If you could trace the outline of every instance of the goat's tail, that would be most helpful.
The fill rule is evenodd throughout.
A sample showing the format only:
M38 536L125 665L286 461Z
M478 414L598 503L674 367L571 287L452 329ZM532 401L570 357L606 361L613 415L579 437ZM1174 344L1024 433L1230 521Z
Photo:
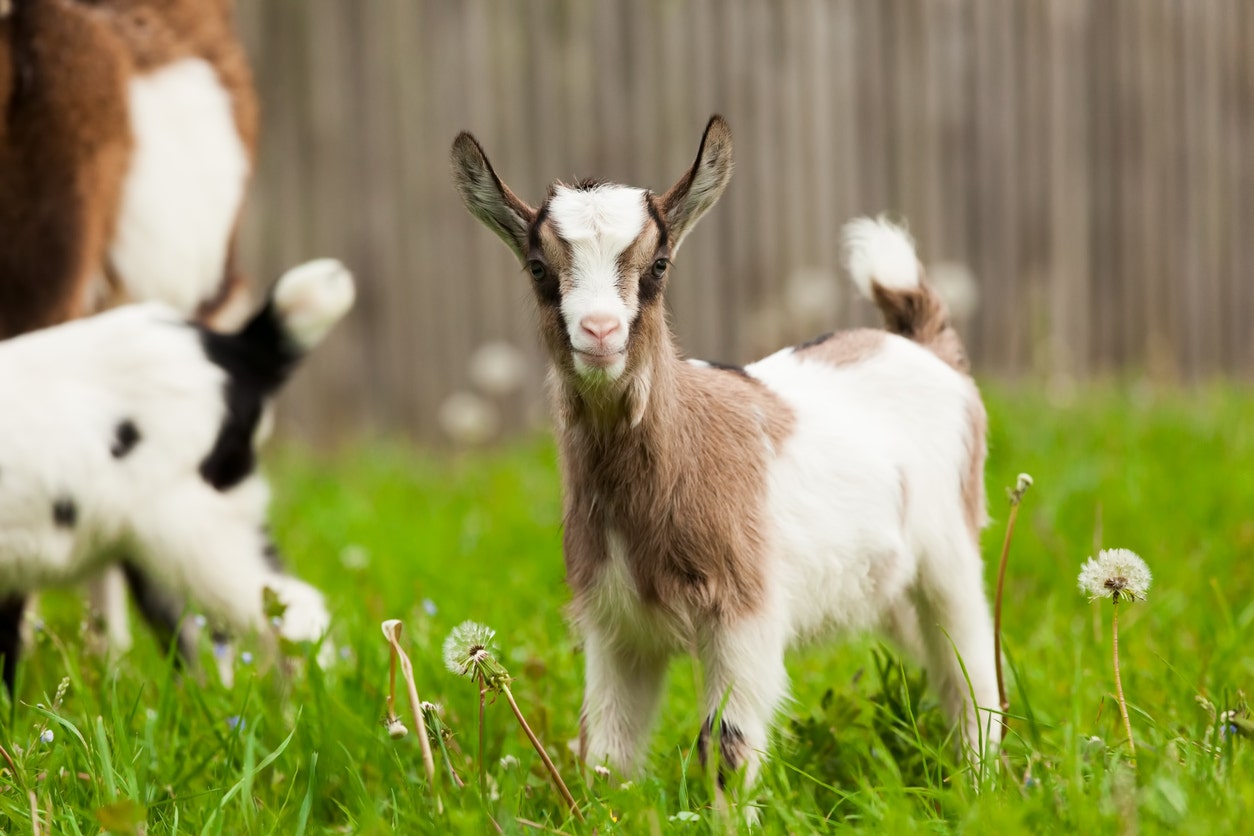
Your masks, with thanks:
M275 392L306 353L317 345L352 306L355 296L355 287L352 275L340 262L332 259L319 259L302 264L285 272L273 287L265 304L238 332L227 334L206 332L206 340L212 359L231 370L232 376L248 379L263 397Z
M861 293L876 304L884 317L886 329L921 344L957 370L967 373L969 365L961 340L949 321L947 305L925 279L923 268L917 257L913 240L904 229L882 218L858 218L846 224L841 234L845 263L853 281Z

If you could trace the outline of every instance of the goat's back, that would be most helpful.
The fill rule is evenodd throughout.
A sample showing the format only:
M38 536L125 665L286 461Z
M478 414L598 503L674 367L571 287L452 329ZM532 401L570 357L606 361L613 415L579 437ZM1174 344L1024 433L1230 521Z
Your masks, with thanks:
M771 457L768 505L778 544L776 552L799 634L829 627L872 628L883 607L914 580L920 559L942 558L957 539L974 536L983 522L984 411L973 381L915 342L883 332L853 332L853 341L866 340L849 362L835 362L812 347L780 351L746 369L776 393L795 415L793 430Z

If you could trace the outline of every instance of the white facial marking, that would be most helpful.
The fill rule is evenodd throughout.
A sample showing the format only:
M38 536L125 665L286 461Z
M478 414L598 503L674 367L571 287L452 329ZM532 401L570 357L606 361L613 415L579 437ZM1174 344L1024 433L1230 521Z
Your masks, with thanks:
M576 370L582 375L601 373L613 381L624 371L629 330L639 306L634 295L625 302L620 291L618 259L646 227L649 220L643 189L607 184L588 189L558 187L549 204L549 215L558 234L570 246L571 260L570 286L562 295L561 310L573 348Z

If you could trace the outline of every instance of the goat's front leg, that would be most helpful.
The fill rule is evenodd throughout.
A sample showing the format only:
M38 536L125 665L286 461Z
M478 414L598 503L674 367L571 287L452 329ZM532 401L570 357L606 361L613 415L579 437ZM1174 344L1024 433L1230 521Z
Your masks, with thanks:
M645 754L649 735L664 683L668 656L653 649L632 648L610 640L595 628L586 631L584 646L586 665L585 695L580 721L580 754L585 763L593 767L609 766L625 777L639 772Z
M733 772L744 768L744 787L751 786L756 779L768 745L770 728L776 711L788 692L788 680L784 664L785 638L783 620L765 615L755 615L711 627L700 636L698 651L705 673L704 704L706 716L699 740L699 751L703 765L709 762L712 737L717 745L719 760L717 770L719 791L724 788Z

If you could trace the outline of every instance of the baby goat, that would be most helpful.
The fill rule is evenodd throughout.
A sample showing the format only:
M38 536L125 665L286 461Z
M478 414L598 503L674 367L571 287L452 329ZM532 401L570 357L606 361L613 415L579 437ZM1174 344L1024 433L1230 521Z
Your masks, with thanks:
M318 640L329 622L320 592L282 571L265 529L269 488L255 469L254 437L265 405L303 357L351 307L355 291L351 276L338 262L320 259L290 270L279 279L266 305L237 333L219 334L187 322L162 303L134 305L0 342L0 388L6 407L0 414L0 652L4 657L3 679L12 692L20 642L19 627L26 596L40 588L76 582L119 553L165 588L188 596L216 620L238 630L267 630L262 591L270 587L287 606L278 632L289 640Z
M787 694L786 648L829 631L879 627L924 660L946 708L973 751L998 740L998 725L970 704L967 676L979 707L997 705L991 622L984 593L978 535L984 521L985 412L942 302L923 280L912 242L902 230L881 221L858 220L845 227L848 265L856 285L880 307L890 332L855 329L786 349L742 369L680 359L661 303L675 256L686 235L723 192L732 171L732 137L721 116L710 119L693 166L664 194L602 182L554 183L539 209L524 203L499 179L475 138L462 132L451 149L456 184L470 211L506 242L524 264L537 298L541 337L552 360L551 391L564 487L564 552L574 620L584 639L587 678L579 738L584 760L630 772L639 768L670 656L694 651L705 669L701 755L706 758L716 717L722 758L719 774L744 766L749 784L759 770L774 715Z

